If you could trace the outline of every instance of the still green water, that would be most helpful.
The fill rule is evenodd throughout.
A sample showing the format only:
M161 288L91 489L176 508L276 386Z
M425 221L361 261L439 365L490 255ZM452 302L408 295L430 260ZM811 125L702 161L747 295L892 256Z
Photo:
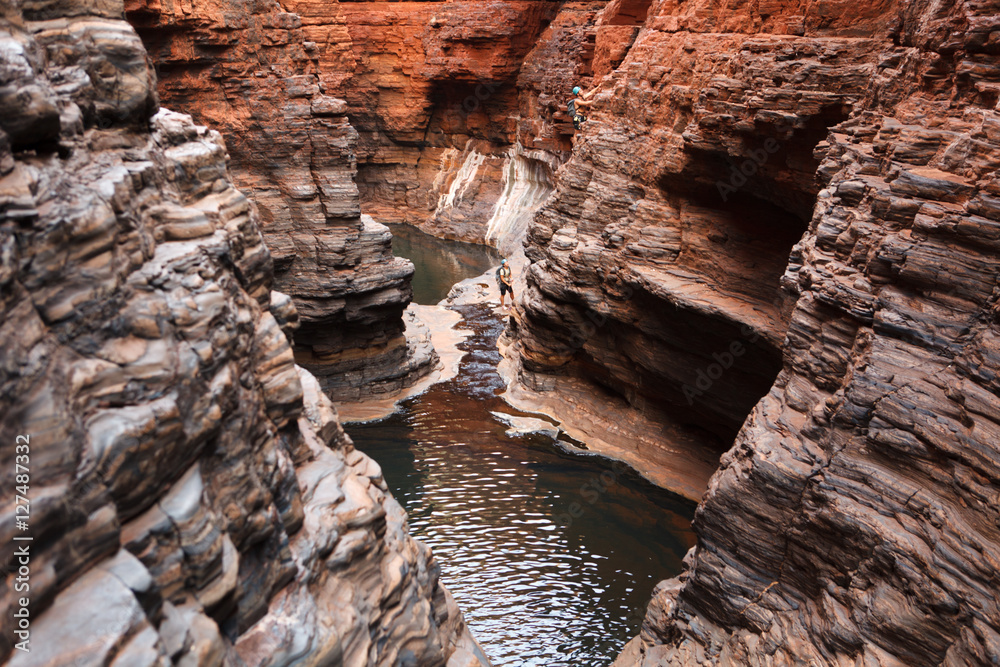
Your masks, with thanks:
M485 304L459 308L470 335L459 375L404 403L402 410L384 421L346 427L358 447L380 462L387 483L408 513L412 533L432 548L442 568L442 579L455 596L473 632L497 667L607 667L628 639L636 634L655 583L680 572L682 558L695 539L690 527L694 504L650 485L633 472L543 435L507 436L507 428L491 412L518 414L496 396L504 387L495 369L499 358L495 344L504 324L493 307ZM456 246L419 233L407 237L410 249L418 243L420 261L444 266ZM470 261L465 275L441 272L436 280L453 282L482 273L481 264ZM452 284L439 282L435 293L446 293ZM465 254L486 249L463 247Z
M496 250L487 246L440 239L424 233L409 225L394 224L388 225L393 235L392 249L394 255L409 259L414 263L415 271L412 283L414 304L433 305L445 298L453 285L467 278L481 275L491 267L499 264L500 256Z

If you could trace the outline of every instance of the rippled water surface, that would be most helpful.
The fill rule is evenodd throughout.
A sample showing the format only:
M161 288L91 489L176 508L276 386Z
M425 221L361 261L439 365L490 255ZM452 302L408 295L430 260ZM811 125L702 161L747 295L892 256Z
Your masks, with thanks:
M495 395L503 386L495 370L499 357L494 344L503 324L491 306L464 306L465 326L473 330L458 377L406 402L402 411L382 422L347 427L356 444L381 463L387 482L408 513L413 534L431 546L442 568L442 577L463 610L471 628L496 666L606 667L629 638L636 634L655 583L680 571L681 559L694 540L690 527L694 504L655 488L633 474L583 452L569 453L573 445L537 435L511 437L490 411L515 413Z

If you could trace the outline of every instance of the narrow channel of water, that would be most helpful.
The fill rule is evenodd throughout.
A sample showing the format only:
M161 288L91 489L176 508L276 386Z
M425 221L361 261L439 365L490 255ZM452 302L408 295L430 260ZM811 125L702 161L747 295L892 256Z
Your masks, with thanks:
M690 526L695 504L657 489L629 471L539 434L512 436L492 412L518 414L497 397L504 385L495 370L499 357L494 344L503 327L500 317L491 305L462 306L463 325L473 333L462 347L466 352L458 377L405 402L401 411L381 422L346 427L358 447L379 461L388 484L409 515L412 533L431 547L441 565L443 580L457 599L472 630L497 667L607 667L629 637L636 634L655 583L680 571L682 558L694 540ZM449 254L451 245L417 232L408 235L408 244L419 243L423 259L434 262L433 253ZM477 265L459 279L482 273ZM405 256L403 248L394 244L394 252Z

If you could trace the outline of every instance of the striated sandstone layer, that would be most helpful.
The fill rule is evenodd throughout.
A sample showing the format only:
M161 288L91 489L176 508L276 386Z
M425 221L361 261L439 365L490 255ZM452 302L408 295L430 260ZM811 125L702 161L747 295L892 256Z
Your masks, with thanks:
M540 391L570 387L570 405L600 390L673 428L678 424L713 431L723 447L736 440L712 478L694 521L698 539L683 575L658 587L641 632L616 665L877 665L885 667L1000 664L1000 332L997 243L1000 220L1000 6L995 2L749 3L732 6L664 0L652 4L624 62L605 78L597 102L550 199L529 228L529 274L511 338L524 387ZM615 454L669 467L676 459L673 442L660 438L657 460L656 443L619 441Z
M291 296L300 314L301 327L295 338L296 360L317 375L324 389L338 400L396 391L417 381L437 363L432 351L405 337L402 314L411 297L412 264L391 254L389 230L370 219L362 219L355 177L358 134L346 117L347 106L321 81L317 43L308 41L300 17L273 1L223 0L195 4L157 0L127 0L127 15L146 45L158 71L159 91L164 102L223 132L232 158L231 167L235 182L258 206L265 240L274 260L276 288Z
M725 14L733 24L715 32L676 29L668 20L669 6L655 6L621 66L604 76L589 121L577 137L572 159L559 169L557 190L537 214L527 234L526 253L531 263L512 336L517 381L512 393L528 403L532 392L543 392L555 411L581 413L600 449L625 460L662 484L662 471L673 471L667 487L697 498L749 411L778 375L791 301L778 287L792 247L803 233L817 189L812 149L864 94L865 71L874 61L870 41L858 38L803 38L790 47L786 37L764 34L752 39L739 34L737 17Z
M415 3L348 3L342 4L358 66L344 85L352 121L359 130L359 180L364 206L388 220L411 223L439 236L484 242L486 227L502 189L508 153L516 138L515 120L519 104L516 80L521 64L557 7L547 2L451 3ZM303 10L307 24L314 18Z
M427 548L408 537L403 510L388 493L377 464L352 447L314 376L296 366L287 336L298 320L291 299L273 290L272 261L259 230L257 211L228 179L226 148L219 134L157 107L154 80L141 43L114 3L31 2L23 9L5 3L0 19L0 195L0 439L6 492L0 521L5 569L0 600L0 659L11 665L447 665L459 667L488 664L438 577L439 568ZM30 616L30 636L17 637L14 612L25 606ZM27 567L30 588L15 588L20 565ZM11 552L24 545L30 553L29 564ZM31 507L14 498L15 481ZM15 461L26 467L25 478L15 478Z

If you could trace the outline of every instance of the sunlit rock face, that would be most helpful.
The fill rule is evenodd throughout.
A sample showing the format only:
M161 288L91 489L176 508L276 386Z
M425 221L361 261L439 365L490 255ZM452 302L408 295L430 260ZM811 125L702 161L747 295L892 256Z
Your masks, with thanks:
M330 73L331 85L343 91L352 123L359 130L359 184L363 209L381 220L411 223L439 236L484 242L487 226L502 192L511 150L521 136L525 143L534 140L519 131L517 119L527 98L521 94L518 78L540 43L546 41L545 28L556 16L560 7L552 2L383 3L294 3L308 34L325 34L335 11L345 23L356 65L347 75ZM568 137L552 135L544 148L555 154L568 149ZM320 50L321 64L329 60L330 47ZM563 79L570 80L574 73L565 71Z
M358 131L358 185L362 209L381 222L407 222L439 236L479 242L487 241L487 222L495 217L506 190L513 188L513 172L552 170L569 154L572 129L564 115L568 93L574 84L589 85L595 65L595 37L605 0L564 5L548 2L321 2L294 0L282 6L300 17L304 39L311 45L318 80L325 93L345 99L352 126ZM512 214L512 220L525 219L536 209L512 211L509 199L503 211ZM551 191L551 173L542 182ZM532 161L528 170L518 163Z
M295 339L296 360L316 374L325 390L336 399L355 399L397 390L412 384L432 369L437 357L404 335L403 310L410 301L413 266L406 260L392 256L389 230L371 220L363 221L355 181L358 134L348 121L346 102L333 94L319 74L318 45L309 41L298 15L284 11L278 3L223 0L196 4L127 0L127 17L145 42L158 73L160 93L164 103L222 131L231 155L234 181L259 207L265 239L274 259L276 288L292 296L303 324Z
M231 147L237 180L261 206L267 243L274 244L279 284L297 298L294 288L281 285L286 262L308 267L309 242L323 219L341 224L356 219L358 206L379 222L408 222L438 236L512 247L519 244L528 220L553 187L553 171L569 156L573 129L564 111L573 85L588 87L620 64L645 14L645 7L595 1L562 5L537 0L502 2L318 2L298 0L282 3L213 0L190 7L150 0L128 0L128 17L145 41L159 72L160 94L166 102L220 128ZM513 230L509 238L495 233L497 227ZM353 271L376 270L363 261ZM357 187L350 178L357 160ZM533 190L529 198L509 197Z
M608 75L571 158L559 171L556 193L533 220L527 250L532 263L515 333L523 382L542 390L571 381L602 387L616 400L717 432L723 444L736 437L708 486L695 521L699 540L683 577L660 585L639 637L617 665L985 665L1000 662L1000 610L996 593L1000 547L1000 423L996 235L999 218L998 3L757 4L717 7L708 2L654 2L622 64Z
M387 492L378 465L352 447L315 378L295 365L287 335L299 320L290 298L273 290L272 259L263 242L256 210L228 178L226 147L218 133L192 123L190 117L157 108L154 78L141 43L113 2L33 3L22 9L6 3L0 16L0 382L2 460L9 494L0 519L5 570L0 605L0 660L11 665L453 665L486 664L449 595L438 582L438 567L427 549L408 537L404 513ZM31 510L26 516L14 505L15 461L27 470L19 481ZM20 637L16 609L30 614L30 634Z

